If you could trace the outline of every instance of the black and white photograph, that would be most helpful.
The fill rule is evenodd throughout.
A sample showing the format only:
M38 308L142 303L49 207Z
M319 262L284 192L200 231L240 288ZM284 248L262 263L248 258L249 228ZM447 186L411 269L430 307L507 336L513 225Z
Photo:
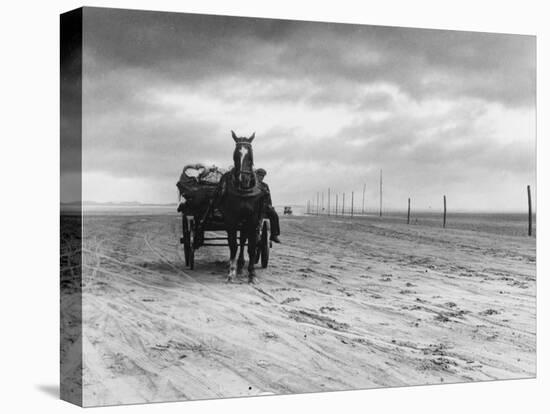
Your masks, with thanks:
M82 406L96 406L534 378L536 374L536 36L527 35L85 7L61 16L61 397Z

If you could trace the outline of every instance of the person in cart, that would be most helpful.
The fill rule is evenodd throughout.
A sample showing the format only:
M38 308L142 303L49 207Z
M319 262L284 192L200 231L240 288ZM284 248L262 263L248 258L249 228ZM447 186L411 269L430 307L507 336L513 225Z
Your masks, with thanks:
M268 184L263 181L267 173L265 169L261 168L257 168L255 172L259 182L259 186L261 190L265 193L264 201L265 213L267 217L270 221L271 233L270 240L276 243L281 243L278 236L280 235L279 219L278 215L273 206L271 198L270 191Z

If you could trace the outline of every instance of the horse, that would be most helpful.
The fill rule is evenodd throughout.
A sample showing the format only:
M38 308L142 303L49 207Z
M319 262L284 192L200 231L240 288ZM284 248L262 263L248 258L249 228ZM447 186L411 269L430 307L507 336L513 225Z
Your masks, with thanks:
M255 263L257 242L257 235L261 214L263 192L259 186L259 182L254 171L253 153L251 144L255 137L255 132L249 137L239 137L231 130L232 137L235 142L235 148L233 154L234 167L223 176L220 184L223 189L219 208L223 214L224 224L227 234L230 253L229 270L226 282L230 282L236 277L237 273L241 273L245 263L244 254L244 245L248 240L248 283L256 283ZM238 260L235 260L237 251L237 228L241 227L240 238L240 251Z

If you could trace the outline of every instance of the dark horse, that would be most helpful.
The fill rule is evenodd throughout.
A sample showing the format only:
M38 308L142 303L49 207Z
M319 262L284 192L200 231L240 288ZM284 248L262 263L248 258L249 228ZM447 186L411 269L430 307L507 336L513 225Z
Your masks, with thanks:
M230 251L230 266L227 281L231 282L236 276L237 272L241 273L244 263L244 245L248 241L248 255L249 259L248 270L248 283L256 283L256 276L254 267L255 263L257 240L257 234L261 213L261 200L264 195L259 186L253 167L253 153L251 144L256 134L252 134L249 138L237 137L235 133L231 131L234 140L236 144L233 156L234 168L223 176L221 182L222 196L219 206L224 218L224 224L227 232ZM237 251L237 230L240 226L240 251L238 260L235 260Z

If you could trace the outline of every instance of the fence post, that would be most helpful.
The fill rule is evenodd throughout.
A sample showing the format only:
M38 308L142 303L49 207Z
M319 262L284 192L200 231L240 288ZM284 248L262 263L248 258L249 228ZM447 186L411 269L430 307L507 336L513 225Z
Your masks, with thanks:
M382 169L380 169L380 197L379 195L380 201L380 209L379 214L381 218L382 216Z
M531 236L532 234L532 209L531 196L530 185L527 186L528 200L528 235Z
M330 215L330 188L328 188L328 196L327 209L327 213L329 217Z
M342 216L345 216L345 193L343 193L342 206Z
M316 215L319 215L319 192L317 192L317 204Z
M446 214L447 210L446 205L446 197L444 194L443 198L444 206L443 223L443 228L447 227L446 226Z
M366 184L364 184L363 189L362 206L362 215L366 214L365 213L365 198Z
M408 198L408 207L407 220L407 224L410 224L410 198Z

